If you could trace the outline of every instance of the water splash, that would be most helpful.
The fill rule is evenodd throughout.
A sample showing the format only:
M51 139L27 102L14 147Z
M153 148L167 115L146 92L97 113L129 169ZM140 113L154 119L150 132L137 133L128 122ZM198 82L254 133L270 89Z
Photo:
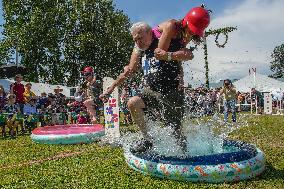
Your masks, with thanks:
M148 129L148 133L153 140L153 148L148 153L161 155L168 157L172 156L176 157L187 156L198 156L215 154L234 151L237 149L228 149L223 147L223 140L228 137L231 132L244 126L248 126L247 119L247 115L241 115L237 118L239 118L238 123L224 123L220 114L216 113L212 116L208 117L200 117L193 119L191 118L193 117L190 113L186 113L183 119L182 124L182 131L186 139L187 146L186 151L183 151L181 147L177 143L177 139L173 136L174 130L170 127L164 127L162 122L158 120L154 120L150 118L146 118L146 124ZM128 148L134 141L141 140L143 134L139 133L129 133L124 135L122 143L123 143L124 148Z

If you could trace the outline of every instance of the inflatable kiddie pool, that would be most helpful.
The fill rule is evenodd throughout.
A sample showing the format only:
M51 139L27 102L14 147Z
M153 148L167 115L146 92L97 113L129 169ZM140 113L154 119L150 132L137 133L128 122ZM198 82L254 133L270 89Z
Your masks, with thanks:
M238 181L252 178L261 174L265 168L265 160L264 153L253 145L240 141L224 140L224 148L235 148L235 152L218 153L210 155L178 158L179 157L165 157L157 154L145 153L141 154L132 152L130 148L126 149L124 155L127 163L131 168L144 174L150 175L162 178L193 182L205 182L214 183Z
M73 124L69 125L59 125L40 127L33 130L31 136L32 140L36 143L49 144L74 144L87 143L91 143L97 140L105 134L105 131L103 126L99 124Z

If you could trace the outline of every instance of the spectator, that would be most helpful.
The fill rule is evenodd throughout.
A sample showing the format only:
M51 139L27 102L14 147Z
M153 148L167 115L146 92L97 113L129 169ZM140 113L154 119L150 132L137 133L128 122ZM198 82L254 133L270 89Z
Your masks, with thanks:
M0 87L0 112L1 114L2 110L4 107L6 103L7 97L6 99L6 94L3 86L1 84Z
M264 107L264 98L263 94L254 88L252 88L251 91L251 98L252 102L258 103L257 104L258 112L261 113L262 113L262 111Z
M16 95L12 94L8 94L7 96L7 100L8 100L6 105L5 105L3 109L4 113L8 113L8 114L12 115L16 113L20 113L20 109L18 105L14 102L16 102Z
M102 80L100 76L95 73L95 71L93 67L89 66L87 67L85 67L82 73L83 76L87 83L86 90L86 98L88 98L84 101L84 105L86 106L91 119L91 122L94 123L94 124L99 122L99 112L98 114L99 108L103 106L103 102L102 101L99 97L102 92Z
M16 99L15 104L16 102L19 106L21 112L23 112L23 107L25 103L24 99L24 95L23 95L25 91L24 85L21 82L23 78L20 74L17 74L15 77L15 83L11 84L10 87L10 93L15 95L16 97Z
M8 114L8 118L6 122L7 127L9 128L11 137L17 136L16 135L17 132L14 130L18 130L18 128L19 122L15 120L16 114L19 113L20 113L20 109L18 105L14 103L17 101L16 100L16 96L13 94L8 94L7 97L8 101L6 105L4 106L3 111L3 112ZM22 133L25 133L25 129L22 123ZM3 127L4 131L3 135L5 135L5 127L4 129Z
M80 113L82 111L86 111L86 108L83 102L83 100L82 96L76 96L75 99L75 101L68 103L67 106L70 107L70 111L73 112Z
M54 95L51 93L49 93L48 96L48 100L46 106L47 104L46 111L49 113L56 113L56 108L55 95Z
M26 98L27 101L23 108L23 112L26 116L27 115L37 114L36 103L36 98L31 96L30 96Z
M59 87L61 86L57 86L54 90L55 95L54 93L55 107L56 113L59 113L63 111L64 109L64 105L66 97L63 93L62 95L63 89Z
M131 115L129 110L127 106L127 103L129 99L128 87L126 86L124 86L124 88L122 90L120 98L121 112L123 113L124 117L124 124L129 124L131 121Z
M244 102L244 98L243 94L238 91L237 96L238 110L238 112L241 112L241 104L245 103Z
M230 109L232 113L232 121L235 122L236 122L236 90L229 79L225 79L227 80L224 80L224 84L223 87L220 92L220 95L223 95L224 114L224 122L227 122L228 118L228 110Z
M46 93L44 92L42 93L41 94L41 95L38 100L38 103L37 108L42 110L43 112L44 108L46 108L48 105L48 98Z
M29 99L29 97L36 97L35 93L31 91L32 84L29 82L25 84L25 92L23 94L25 102L26 103L28 103Z

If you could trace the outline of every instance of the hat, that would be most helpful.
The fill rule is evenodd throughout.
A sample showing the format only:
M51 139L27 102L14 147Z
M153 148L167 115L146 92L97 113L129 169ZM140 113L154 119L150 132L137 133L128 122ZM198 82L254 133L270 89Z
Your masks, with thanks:
M18 78L22 78L24 77L20 74L16 74L18 75L15 75L15 79Z
M56 91L62 92L63 90L64 89L60 88L60 86L58 86L53 90Z
M16 95L14 94L8 94L7 97L7 99L11 99L11 97L16 98Z
M33 85L29 82L24 85L27 86L29 85L31 86Z

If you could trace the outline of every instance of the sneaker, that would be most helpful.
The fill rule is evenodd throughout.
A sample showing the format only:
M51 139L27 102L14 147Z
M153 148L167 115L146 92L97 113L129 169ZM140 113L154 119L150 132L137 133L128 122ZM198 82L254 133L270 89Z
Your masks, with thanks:
M143 140L138 141L134 144L131 146L130 151L133 153L143 153L152 148L153 147L153 143L150 141L145 139L141 139Z

